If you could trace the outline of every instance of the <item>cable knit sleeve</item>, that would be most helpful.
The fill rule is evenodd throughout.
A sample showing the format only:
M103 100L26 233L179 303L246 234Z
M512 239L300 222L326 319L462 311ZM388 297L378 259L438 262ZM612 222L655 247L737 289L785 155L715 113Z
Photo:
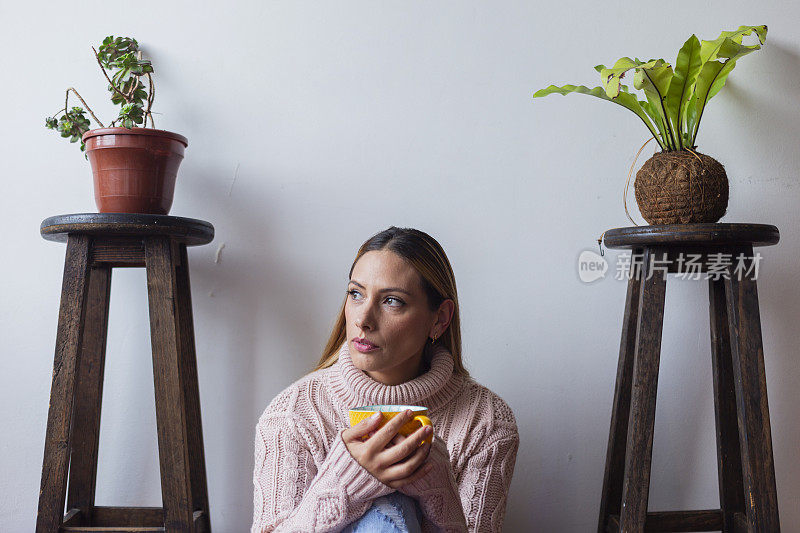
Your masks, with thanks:
M431 472L399 490L418 499L426 519L423 525L423 531L450 532L501 532L505 515L506 503L519 445L519 437L515 420L506 403L495 396L491 427L477 427L472 429L473 442L477 443L459 471L455 475L447 448L441 440L435 439L428 459L434 466Z
M417 480L400 488L401 492L413 497L418 501L425 517L422 526L423 531L462 532L467 532L467 524L457 482L454 475L446 446L441 440L435 438L430 451L427 461L433 465L432 470Z
M515 434L494 441L469 459L459 481L459 492L470 532L501 532L504 520L507 499L519 444L519 436Z
M324 452L303 421L289 414L264 412L256 427L255 443L254 488L254 513L251 532L319 532L338 531L364 514L374 498L393 492L391 488L379 481L361 466L349 453L339 431L324 458L320 457Z

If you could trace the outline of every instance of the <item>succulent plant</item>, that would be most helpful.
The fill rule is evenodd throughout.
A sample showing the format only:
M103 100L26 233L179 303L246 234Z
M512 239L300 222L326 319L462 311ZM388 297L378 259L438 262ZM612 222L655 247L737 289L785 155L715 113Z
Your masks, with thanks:
M107 81L112 103L121 106L117 117L110 124L110 128L118 124L126 129L145 125L148 117L153 128L154 124L151 110L155 92L152 76L153 70L151 62L143 58L136 38L107 36L98 48L91 47L96 60ZM74 87L66 89L64 107L52 116L46 118L45 127L59 132L63 138L67 138L73 143L80 141L80 149L84 152L85 146L81 138L90 128L90 119L85 115L86 111L100 128L105 127ZM80 100L84 107L70 107L69 101L70 92Z

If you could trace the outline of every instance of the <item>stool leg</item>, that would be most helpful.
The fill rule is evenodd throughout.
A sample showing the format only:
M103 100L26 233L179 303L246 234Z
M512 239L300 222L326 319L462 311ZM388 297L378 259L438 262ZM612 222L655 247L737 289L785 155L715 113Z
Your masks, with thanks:
M656 248L646 248L643 257L640 295L633 374L633 385L628 430L620 522L620 532L643 532L646 521L655 415L657 388L666 286L666 272L654 268L654 260L661 251Z
M75 400L71 446L72 450L70 464L67 509L80 509L83 524L91 524L91 510L94 505L95 495L101 409L111 278L111 267L107 265L92 266L90 271L86 313L84 323L82 348L77 376L78 381L77 388L80 393Z
M736 414L736 399L733 367L732 363L730 337L724 280L713 280L709 281L709 301L715 414L720 506L723 514L723 533L735 532L735 513L745 514L744 495L738 424Z
M81 326L86 314L89 270L89 251L90 243L88 235L69 235L65 259L50 399L36 527L37 533L51 533L58 530L63 520L69 462L71 425L76 387L76 371L80 365L83 332Z
M620 515L626 445L632 385L633 366L638 318L640 288L639 269L636 262L631 262L623 319L623 323L614 396L600 509L598 533L605 533L609 515Z
M745 496L746 516L748 531L761 531L778 532L780 528L778 511L765 371L756 281L753 277L732 275L725 283L728 307L732 357L736 394ZM753 257L752 246L742 252L748 257Z
M210 524L201 416L194 334L190 283L187 252L185 244L179 244L180 264L177 269L177 285L180 341L184 399L186 403L188 442L194 510L202 510L204 514L202 524L198 524L198 529L210 533Z
M184 532L193 531L192 517L193 511L191 488L190 460L188 448L188 421L185 397L181 387L182 378L181 357L182 350L177 306L178 290L176 267L179 261L176 244L166 237L147 237L145 241L145 252L153 359L155 398L165 532Z

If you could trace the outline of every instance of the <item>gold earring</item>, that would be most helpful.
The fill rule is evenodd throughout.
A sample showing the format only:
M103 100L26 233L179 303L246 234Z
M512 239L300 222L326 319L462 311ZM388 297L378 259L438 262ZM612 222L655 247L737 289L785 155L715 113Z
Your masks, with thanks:
M434 334L432 339L431 340L431 344L433 344L436 340L438 336L435 334Z

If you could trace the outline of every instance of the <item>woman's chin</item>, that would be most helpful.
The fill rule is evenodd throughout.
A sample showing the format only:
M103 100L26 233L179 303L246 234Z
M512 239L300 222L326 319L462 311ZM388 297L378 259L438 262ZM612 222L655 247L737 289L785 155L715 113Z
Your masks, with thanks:
M375 371L380 370L381 365L379 360L376 356L374 352L365 354L363 353L357 352L351 356L352 363L355 367L363 371Z

